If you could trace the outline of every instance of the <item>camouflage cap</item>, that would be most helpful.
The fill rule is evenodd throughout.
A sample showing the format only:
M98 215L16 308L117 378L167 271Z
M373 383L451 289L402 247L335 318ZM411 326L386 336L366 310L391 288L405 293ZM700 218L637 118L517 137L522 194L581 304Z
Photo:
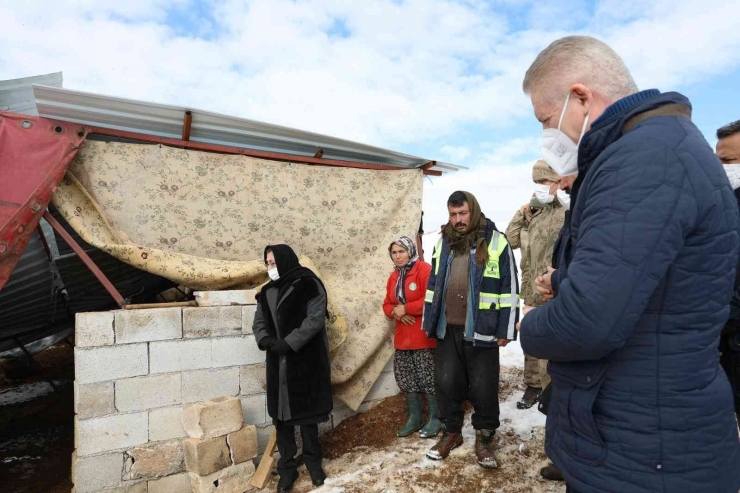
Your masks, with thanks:
M532 174L532 178L535 183L541 180L549 180L554 182L558 182L560 178L558 174L543 160L538 160L533 168Z

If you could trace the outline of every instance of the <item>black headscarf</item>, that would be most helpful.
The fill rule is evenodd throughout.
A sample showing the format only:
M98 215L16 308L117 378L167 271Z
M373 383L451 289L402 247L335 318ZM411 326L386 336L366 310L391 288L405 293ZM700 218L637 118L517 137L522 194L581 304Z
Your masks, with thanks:
M283 244L277 245L269 245L265 248L263 257L266 264L268 251L272 251L279 276L277 281L272 280L263 287L262 292L266 292L270 288L278 288L278 300L281 299L286 290L292 285L295 280L302 278L311 278L319 282L326 293L326 289L323 283L313 271L301 265L297 255L290 246Z

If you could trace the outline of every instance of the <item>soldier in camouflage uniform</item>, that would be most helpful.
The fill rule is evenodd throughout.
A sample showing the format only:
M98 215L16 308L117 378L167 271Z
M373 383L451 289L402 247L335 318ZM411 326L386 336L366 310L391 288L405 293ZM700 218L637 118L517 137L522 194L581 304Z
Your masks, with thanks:
M524 254L528 248L528 228L534 214L543 206L533 194L530 203L523 206L517 211L508 225L505 233L512 249L521 249L520 271L523 277L522 294L529 292L531 287L526 286L527 280L523 274L529 272L529 256ZM524 381L527 389L525 392L526 404L524 399L516 404L519 409L531 408L538 401L542 388L539 370L539 363L537 359L525 354Z
M522 207L515 215L506 232L513 249L517 242L522 252L521 268L522 276L522 294L525 306L535 307L542 305L547 301L534 289L534 280L546 270L552 263L553 250L560 230L564 222L565 210L556 197L557 185L560 178L544 161L539 160L533 168L533 180L537 185L535 194L530 203ZM525 382L527 388L521 401L516 404L519 409L527 409L537 403L542 391L551 381L547 371L547 361L534 358L525 354Z

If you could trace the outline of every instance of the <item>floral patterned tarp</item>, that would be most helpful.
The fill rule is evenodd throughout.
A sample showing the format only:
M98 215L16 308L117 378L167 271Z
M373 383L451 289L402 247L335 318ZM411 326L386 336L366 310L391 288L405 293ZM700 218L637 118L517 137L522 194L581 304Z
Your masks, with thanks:
M380 310L391 265L386 246L401 233L414 237L421 217L422 171L379 171L285 163L246 157L185 150L164 146L88 140L84 143L53 199L53 203L84 240L129 264L199 290L255 286L267 280L262 258L266 244L285 243L292 245L306 266L314 269L323 279L329 292L331 320L329 330L335 396L356 410L393 353L392 326Z

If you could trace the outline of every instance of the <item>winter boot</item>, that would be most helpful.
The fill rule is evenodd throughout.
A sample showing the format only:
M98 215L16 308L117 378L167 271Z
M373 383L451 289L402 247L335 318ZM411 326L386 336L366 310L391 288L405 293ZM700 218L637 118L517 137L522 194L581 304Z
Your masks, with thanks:
M495 445L494 441L495 437L495 430L476 430L475 454L479 465L484 468L493 469L497 468L497 462L495 452Z
M517 409L523 410L524 409L528 409L534 406L539 400L542 392L542 388L536 388L529 386L526 389L522 398L517 404Z
M422 428L424 424L421 399L420 394L417 393L405 394L408 414L408 419L404 426L398 430L396 433L398 437L405 437L410 435Z
M313 471L309 471L313 485L317 487L324 485L327 476L326 475L322 467L318 472L314 473Z
M429 459L436 460L442 460L446 458L452 450L462 445L463 443L463 438L461 433L451 433L444 429L442 437L434 447L428 451L426 455Z
M563 476L554 464L550 464L540 469L540 473L543 478L554 481L564 481Z
M277 493L286 493L292 490L295 482L299 477L299 473L296 471L292 471L294 473L285 475L285 476L281 475L278 482L277 489Z
M428 412L428 421L420 431L419 433L422 438L431 438L437 436L442 427L442 423L438 420L438 408L436 396L434 395L427 394Z

